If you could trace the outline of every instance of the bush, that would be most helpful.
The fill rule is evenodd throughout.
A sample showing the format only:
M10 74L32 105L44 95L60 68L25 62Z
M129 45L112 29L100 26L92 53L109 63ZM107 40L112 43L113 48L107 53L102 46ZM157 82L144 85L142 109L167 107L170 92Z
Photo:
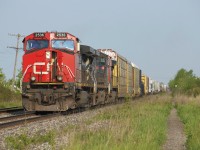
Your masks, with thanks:
M5 75L2 70L2 68L0 68L0 108L11 107L17 106L21 106L21 95L19 89L18 92L15 88L15 91L11 90L12 80L6 80ZM21 72L19 69L19 75L18 73L17 78L16 85L20 84L19 83L19 81L21 76Z
M188 150L196 150L200 149L200 139L199 141L200 133L200 97L192 98L194 97L185 97L185 99L182 95L181 97L175 97L177 110L179 115L181 119L184 124L184 130L187 136L187 139L186 146ZM186 100L183 100L184 99Z
M177 73L174 79L169 81L169 86L172 92L173 96L178 94L182 94L190 96L194 96L195 97L200 94L200 78L199 78L194 75L192 70L188 71L187 71L184 69L180 69Z

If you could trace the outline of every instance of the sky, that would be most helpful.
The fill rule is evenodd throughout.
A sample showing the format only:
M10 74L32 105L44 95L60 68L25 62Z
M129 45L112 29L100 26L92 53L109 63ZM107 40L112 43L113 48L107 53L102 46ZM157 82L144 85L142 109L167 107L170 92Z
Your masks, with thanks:
M200 76L200 25L200 0L125 0L121 1L111 0L57 0L0 0L0 66L8 79L12 78L13 71L14 67L15 53L14 49L7 48L7 46L16 46L17 38L7 34L15 34L28 35L34 32L44 32L49 31L68 32L78 37L84 45L88 45L96 49L103 48L111 48L141 68L144 73L153 79L167 84L175 75L179 69L184 68L188 70L192 69L197 76ZM21 67L23 51L21 50L18 55L17 70ZM22 43L23 37L20 40L20 47L23 47Z

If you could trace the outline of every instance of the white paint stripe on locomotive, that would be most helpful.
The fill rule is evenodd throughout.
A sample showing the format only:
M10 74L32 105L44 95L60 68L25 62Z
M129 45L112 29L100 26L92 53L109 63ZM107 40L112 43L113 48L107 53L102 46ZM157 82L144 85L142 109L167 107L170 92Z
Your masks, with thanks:
M73 77L75 77L73 73L69 67L68 68L68 69Z
M67 68L65 69L67 69L69 73L71 78L72 78L72 75L75 79L75 77L73 73L70 68L66 65L62 65L65 67Z
M57 66L60 72L61 72L61 70L59 64L57 62Z
M26 73L30 67L34 66L32 65L28 65L25 71L22 76L21 80L20 81L20 87L22 93L22 82Z
M33 70L34 74L48 74L48 72L47 71L43 72L44 71L40 72L37 72L36 70L36 66L44 66L45 64L45 62L37 62L33 64ZM47 65L48 65L48 64L47 63Z

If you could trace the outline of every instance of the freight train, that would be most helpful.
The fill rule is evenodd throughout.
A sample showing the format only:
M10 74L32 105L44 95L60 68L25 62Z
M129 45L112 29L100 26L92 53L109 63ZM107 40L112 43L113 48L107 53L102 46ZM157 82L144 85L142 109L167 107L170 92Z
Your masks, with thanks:
M125 97L136 97L153 91L153 79L150 87L149 77L142 75L141 69L122 56L112 49L95 49L86 45L80 45L80 40L75 36L66 32L36 32L25 37L23 41L24 53L22 60L22 78L21 82L22 88L22 103L24 108L28 111L65 111L69 109L73 109L79 107L90 107L96 105L115 102Z

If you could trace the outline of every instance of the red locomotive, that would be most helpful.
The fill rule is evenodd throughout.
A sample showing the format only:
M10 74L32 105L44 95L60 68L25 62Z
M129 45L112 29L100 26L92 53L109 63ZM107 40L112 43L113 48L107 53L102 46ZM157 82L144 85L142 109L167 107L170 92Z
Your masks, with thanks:
M24 46L24 52L22 66L23 64L22 90L22 102L25 109L29 111L64 111L70 108L81 107L88 107L92 105L102 104L115 101L117 97L117 91L111 87L112 83L112 62L111 57L92 48L90 46L80 45L78 38L67 32L40 32L31 34L24 38L23 42Z

